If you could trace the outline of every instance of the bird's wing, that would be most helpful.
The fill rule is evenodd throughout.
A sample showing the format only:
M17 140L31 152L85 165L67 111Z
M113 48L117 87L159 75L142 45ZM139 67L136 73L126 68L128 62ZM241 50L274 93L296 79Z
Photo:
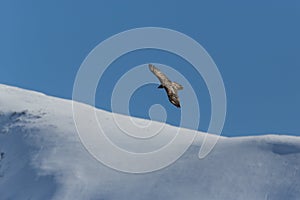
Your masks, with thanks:
M183 88L183 86L178 83L174 82L172 82L172 86L177 90L182 90Z
M153 65L151 64L149 64L149 68L152 73L159 79L162 85L166 85L167 82L171 82L170 81L165 74L164 74L158 69Z
M177 107L181 107L180 104L180 100L177 93L177 89L176 89L172 87L165 87L166 93L167 91L168 98L171 103Z

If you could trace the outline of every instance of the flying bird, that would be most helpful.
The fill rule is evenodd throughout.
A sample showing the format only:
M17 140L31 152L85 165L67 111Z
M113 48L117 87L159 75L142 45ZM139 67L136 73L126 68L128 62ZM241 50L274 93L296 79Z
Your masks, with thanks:
M170 81L165 74L164 74L157 68L154 65L150 64L149 63L149 68L152 73L158 78L161 84L157 87L160 88L164 88L167 93L169 101L175 106L180 108L180 101L178 95L178 90L182 90L183 88L183 86L175 82Z

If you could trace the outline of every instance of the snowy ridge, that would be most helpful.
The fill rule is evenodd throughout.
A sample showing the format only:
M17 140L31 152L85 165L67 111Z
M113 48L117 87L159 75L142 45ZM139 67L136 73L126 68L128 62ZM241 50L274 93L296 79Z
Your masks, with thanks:
M100 164L83 147L77 135L72 115L72 101L47 96L43 94L0 84L0 200L15 199L52 199L56 200L69 199L138 199L203 199L207 200L236 199L299 199L300 193L300 137L272 135L229 138L221 137L213 151L204 160L199 160L197 156L204 134L199 132L199 138L178 161L166 168L156 172L138 175L129 174L118 172ZM108 126L113 123L111 113L98 109L99 116L105 120ZM171 135L178 129L168 125L167 128ZM127 143L122 138L119 143Z

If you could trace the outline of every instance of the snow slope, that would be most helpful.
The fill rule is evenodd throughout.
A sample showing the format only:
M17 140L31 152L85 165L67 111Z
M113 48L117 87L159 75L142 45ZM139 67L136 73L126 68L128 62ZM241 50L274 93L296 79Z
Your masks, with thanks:
M0 84L0 200L17 199L53 199L57 200L74 199L108 200L113 199L203 199L207 200L233 199L276 199L300 199L300 137L272 135L230 138L222 137L214 149L206 158L199 160L197 156L204 133L198 132L198 139L179 160L170 166L155 172L144 174L131 174L119 172L111 169L99 163L87 152L81 143L77 134L72 115L72 105L71 101L47 96L43 94ZM112 114L99 109L96 114L106 121L108 127L113 123ZM167 125L168 134L173 134L178 128ZM124 139L119 143L127 143ZM112 129L113 133L118 129Z

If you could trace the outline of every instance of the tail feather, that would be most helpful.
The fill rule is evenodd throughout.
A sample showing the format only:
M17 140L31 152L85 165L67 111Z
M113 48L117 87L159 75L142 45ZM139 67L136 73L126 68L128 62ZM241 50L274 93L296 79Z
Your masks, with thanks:
M178 83L174 82L172 82L172 86L173 86L178 90L182 90L183 88L183 86Z

